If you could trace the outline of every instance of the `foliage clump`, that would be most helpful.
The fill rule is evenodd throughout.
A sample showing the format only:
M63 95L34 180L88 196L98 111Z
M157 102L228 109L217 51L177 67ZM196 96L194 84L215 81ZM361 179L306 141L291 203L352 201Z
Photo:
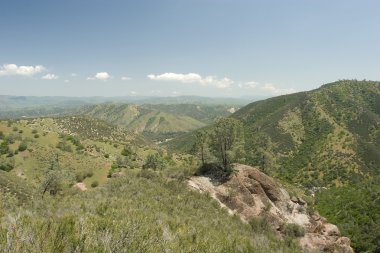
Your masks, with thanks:
M18 151L22 152L26 150L27 148L28 147L26 142L21 142L18 148Z
M218 118L211 129L201 130L196 133L196 137L194 149L196 154L198 155L203 164L210 163L216 163L225 170L228 169L231 163L241 161L244 157L244 130L242 124L239 120L232 118Z
M305 229L299 225L294 223L286 223L282 229L282 233L283 232L285 236L287 236L291 238L303 237L305 234Z
M165 164L165 162L163 158L157 153L153 154L149 154L147 157L143 166L143 169L150 169L157 170L161 170L164 168Z

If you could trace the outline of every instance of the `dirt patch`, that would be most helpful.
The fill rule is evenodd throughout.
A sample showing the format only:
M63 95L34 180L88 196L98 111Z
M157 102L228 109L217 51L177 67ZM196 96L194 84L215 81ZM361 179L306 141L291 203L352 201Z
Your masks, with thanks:
M87 188L85 184L86 183L81 182L80 183L76 183L73 187L77 188L82 191L82 192L87 190Z

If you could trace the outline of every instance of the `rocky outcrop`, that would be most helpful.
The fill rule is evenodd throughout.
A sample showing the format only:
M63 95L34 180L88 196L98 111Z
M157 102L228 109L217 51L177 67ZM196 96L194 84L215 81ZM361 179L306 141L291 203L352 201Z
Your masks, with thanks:
M288 223L296 224L302 227L305 233L300 239L300 246L307 251L317 252L346 253L352 253L353 249L350 246L350 239L345 237L341 237L339 229L334 225L329 223L317 213L309 214L307 210L307 202L298 196L290 196L288 192L279 184L273 179L253 167L238 164L234 166L234 174L226 181L219 184L214 182L207 177L201 176L192 177L188 182L189 186L202 192L206 192L220 203L222 207L227 209L230 214L238 214L244 222L248 222L256 217L265 215L270 218L269 220L274 231L281 237L284 235L284 228Z

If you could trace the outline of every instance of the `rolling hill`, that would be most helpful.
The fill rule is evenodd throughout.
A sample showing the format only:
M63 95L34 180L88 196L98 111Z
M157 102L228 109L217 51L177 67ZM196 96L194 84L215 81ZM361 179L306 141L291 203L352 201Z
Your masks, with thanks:
M100 119L121 127L123 127L132 132L138 133L142 133L146 136L155 140L159 140L164 141L169 138L204 127L212 122L216 118L222 116L230 116L237 108L225 105L199 105L189 104L167 105L163 104L155 105L116 104L106 103L97 105L85 106L80 108L72 114L84 115L88 117Z

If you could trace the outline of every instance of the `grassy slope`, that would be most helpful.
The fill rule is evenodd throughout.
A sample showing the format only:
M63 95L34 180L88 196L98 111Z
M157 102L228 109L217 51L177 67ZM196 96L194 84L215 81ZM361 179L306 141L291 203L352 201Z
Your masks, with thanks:
M3 223L4 227L0 228L0 246L6 246L5 241L8 237L9 252L22 252L26 250L30 252L72 252L74 248L81 252L231 252L298 252L297 248L288 246L285 243L263 234L254 233L248 224L243 224L237 216L232 217L208 196L189 191L183 183L174 180L169 181L153 172L141 174L130 170L125 178L114 179L103 188L84 193L70 193L61 197L38 199L24 207L17 210L18 218L14 221L15 214L11 212ZM4 209L0 201L0 214ZM19 238L29 238L23 241Z
M5 121L0 121L0 130L8 138L14 139L14 143L9 145L10 150L14 155L8 158L6 153L0 157L4 161L14 161L14 168L9 174L21 177L34 186L40 185L48 169L57 159L60 167L64 168L66 176L74 183L76 175L80 173L87 173L91 172L92 176L88 177L84 181L88 188L93 181L98 181L101 185L106 183L107 175L112 163L119 157L124 145L132 145L137 147L136 151L138 155L136 162L142 164L145 155L143 146L149 143L141 138L129 133L122 129L109 125L103 121L74 117L53 119L49 118L26 120L22 120L9 122ZM77 150L77 146L67 139L67 136L75 136L83 146L83 150ZM15 154L21 142L27 143L27 150ZM67 151L56 148L59 142L63 142L70 150ZM35 138L35 134L38 134L38 138ZM105 158L106 154L110 158Z
M189 165L181 162L181 156L175 156L176 169L167 169L159 172L137 169L123 171L126 177L109 179L105 178L110 163L119 155L124 144L132 145L137 153L137 167L141 167L143 161L147 155L156 151L135 143L132 137L110 126L107 131L106 124L87 119L70 117L59 119L42 119L14 121L8 127L8 122L0 121L0 129L8 138L11 134L18 140L10 146L13 152L21 141L27 142L28 149L13 156L16 162L15 168L9 172L0 171L0 248L11 252L153 252L298 252L297 248L280 241L270 235L254 232L249 225L242 223L238 217L232 217L209 197L189 190L180 179ZM55 196L46 195L42 200L40 186L49 167L56 158L57 153L59 164L58 170L62 176L64 187L62 192ZM83 180L91 190L84 192L71 188L76 172L93 172L92 177ZM64 132L78 137L85 150L76 151L76 145L61 137ZM61 140L71 147L72 152L59 150L55 147ZM88 186L96 179L101 185L93 190ZM33 130L41 135L35 139ZM123 139L114 141L115 135ZM110 158L105 158L104 154L109 154Z

